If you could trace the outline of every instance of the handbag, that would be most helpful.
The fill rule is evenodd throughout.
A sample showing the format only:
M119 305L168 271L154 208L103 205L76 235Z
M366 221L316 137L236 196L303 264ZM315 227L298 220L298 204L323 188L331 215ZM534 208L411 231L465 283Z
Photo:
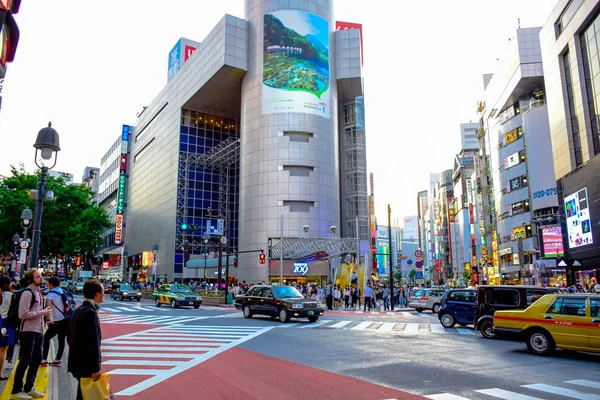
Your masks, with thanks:
M110 386L109 381L110 377L108 373L103 373L99 379L95 381L90 377L82 378L80 379L80 383L82 395L84 400L110 400Z

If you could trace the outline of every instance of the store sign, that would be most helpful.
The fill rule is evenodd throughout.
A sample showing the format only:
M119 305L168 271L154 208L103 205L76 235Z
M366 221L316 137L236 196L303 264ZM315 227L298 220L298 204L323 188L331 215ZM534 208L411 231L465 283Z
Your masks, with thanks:
M513 154L504 159L504 165L505 169L511 168L512 167L520 163L519 157L519 153L517 152Z
M591 218L589 208L589 200L587 194L587 188L584 188L575 193L565 197L564 204L566 215L566 220L569 248L574 248L594 243L593 242Z
M309 268L307 263L294 263L294 268L292 273L297 274L299 274L303 276L307 275Z
M116 220L115 225L115 245L121 245L123 237L122 236L124 205L125 205L127 171L128 161L127 156L128 146L128 142L132 128L127 125L123 125L121 140L122 141L120 163L120 171L117 198Z
M509 206L509 215L513 215L512 216L524 213L524 205L523 201L519 201L521 202L517 202Z
M118 245L122 244L122 230L123 218L123 214L118 214L116 215L115 234L115 244Z
M507 182L507 192L510 192L521 188L522 186L521 177L517 177L512 179Z
M498 115L498 117L499 123L503 123L508 120L512 118L516 115L515 112L515 110L513 106L511 106L505 110Z
M562 229L560 225L551 225L549 226L540 226L540 234L542 242L542 250L541 254L542 258L547 258L564 257L564 249L562 235Z
M377 229L377 238L380 239L388 239L388 228L384 226L378 226Z
M117 213L123 213L125 200L126 177L125 173L121 172L119 179L118 191L117 200Z
M103 262L102 265L102 269L105 270L109 269L109 262Z
M514 228L512 231L512 239L515 240L520 238L525 239L527 236L527 230L525 226L521 226L521 227Z
M504 139L505 137L505 145L507 145L517 140L518 139L517 130L515 129L505 134Z

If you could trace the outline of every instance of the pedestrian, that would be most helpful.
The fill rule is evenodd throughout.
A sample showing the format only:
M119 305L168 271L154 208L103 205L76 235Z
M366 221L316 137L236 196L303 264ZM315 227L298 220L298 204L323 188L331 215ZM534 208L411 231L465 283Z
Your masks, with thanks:
M7 318L12 294L10 290L11 286L11 279L7 276L2 276L0 279L0 326L1 333L0 340L0 381L4 381L8 379L8 377L3 376L5 356L9 347L12 346L14 350L15 338L15 330L7 324Z
M326 303L327 309L330 310L333 308L333 290L332 283L333 282L329 281L325 289L325 293Z
M343 292L344 298L344 307L346 310L349 309L350 303L350 290L349 286L345 286L344 293Z
M48 279L48 285L49 291L46 297L46 305L52 309L49 321L47 321L48 328L44 335L43 356L41 366L48 367L48 358L50 342L54 336L58 336L58 349L54 361L50 364L58 367L62 365L61 361L65 346L65 340L70 320L65 317L66 311L62 296L64 292L60 287L60 280L56 277L52 277Z
M334 288L334 307L335 309L339 309L341 305L340 302L342 294L339 286L336 285Z
M43 308L42 304L41 285L45 282L39 269L34 268L26 271L24 277L29 286L20 294L19 309L18 314L21 321L20 324L19 341L20 345L19 354L19 362L16 369L10 399L20 399L43 398L44 394L38 392L34 389L34 385L38 369L42 360L42 354L44 318L50 315L51 310L49 307ZM27 377L23 385L23 379L27 370Z
M382 297L383 301L384 311L386 311L390 310L390 306L389 302L390 292L386 284L384 287L382 291Z
M81 378L91 378L97 381L101 376L101 334L100 323L98 315L99 305L103 302L104 296L104 289L100 281L96 279L86 281L83 287L83 293L84 299L81 305L76 310L70 325L68 342L69 346L68 370L78 381L77 395L76 400L83 400L81 389Z
M365 288L364 291L364 310L362 311L367 311L367 306L369 311L371 310L371 304L372 288L371 288L369 283L367 283Z

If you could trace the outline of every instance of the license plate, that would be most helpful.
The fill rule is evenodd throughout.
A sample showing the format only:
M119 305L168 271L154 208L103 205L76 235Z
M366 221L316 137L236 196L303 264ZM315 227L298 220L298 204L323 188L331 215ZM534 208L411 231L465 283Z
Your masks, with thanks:
M314 314L314 312L312 311L308 311L308 313L306 313L310 316L313 316Z
M192 303L190 300L189 305L193 305L193 301Z

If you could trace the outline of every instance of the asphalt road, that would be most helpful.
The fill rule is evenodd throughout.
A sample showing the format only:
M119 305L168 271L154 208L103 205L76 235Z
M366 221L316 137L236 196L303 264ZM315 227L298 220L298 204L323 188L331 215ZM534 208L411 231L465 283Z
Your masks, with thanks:
M316 324L300 321L284 324L267 317L244 318L236 310L217 307L174 309L154 306L150 301L132 302L117 302L107 299L101 311L104 339L103 349L104 371L110 371L115 399L150 398L193 399L196 394L193 387L202 387L204 399L266 398L371 399L413 398L410 394L438 399L588 399L600 399L600 355L559 352L550 357L531 356L522 343L485 339L468 328L444 329L433 314L404 311L393 314L383 313L327 312Z

